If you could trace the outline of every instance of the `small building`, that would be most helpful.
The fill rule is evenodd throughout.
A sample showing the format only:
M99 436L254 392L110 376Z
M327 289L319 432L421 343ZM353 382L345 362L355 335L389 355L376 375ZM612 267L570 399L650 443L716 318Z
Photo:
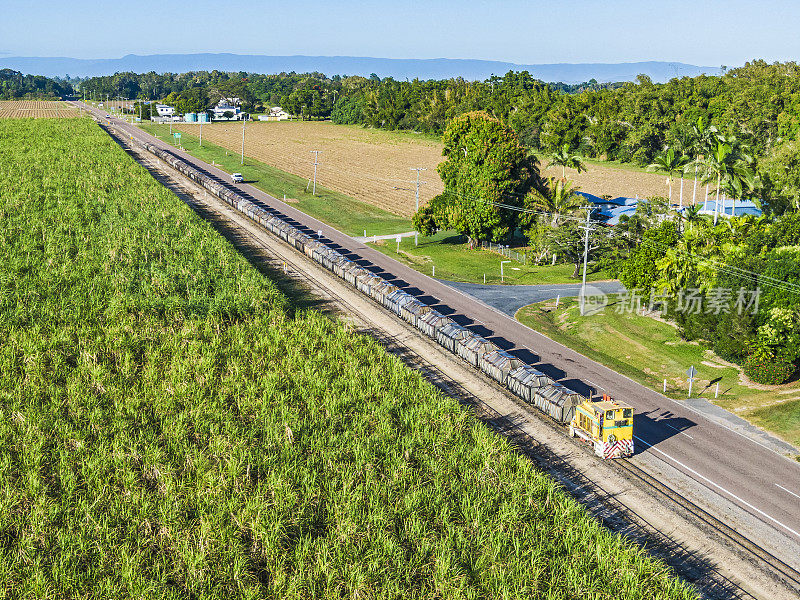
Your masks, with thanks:
M211 109L212 115L212 120L241 120L247 117L242 112L239 107L228 102L228 99L222 99L216 106Z
M162 104L156 104L156 109L159 117L171 117L175 115L176 111L174 107L168 105Z
M263 115L259 115L258 120L261 121L277 121L288 120L290 117L289 113L288 113L280 107L276 106L269 109L267 113Z

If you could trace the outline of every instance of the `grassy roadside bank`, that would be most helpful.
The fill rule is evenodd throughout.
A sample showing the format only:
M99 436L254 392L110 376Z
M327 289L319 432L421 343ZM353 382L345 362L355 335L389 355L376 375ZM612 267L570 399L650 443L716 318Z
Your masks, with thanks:
M312 311L295 311L285 297L191 210L158 183L88 119L0 122L0 206L5 224L0 237L0 585L2 595L21 598L109 597L280 598L578 597L688 599L696 596L662 565L602 528L556 484L458 405L382 349L380 344Z
M433 265L437 278L460 282L483 283L485 273L487 284L501 284L500 262L508 259L504 256L488 249L471 249L467 246L465 238L454 231L444 231L429 237L420 237L416 246L413 237L402 238L399 247L394 239L382 240L369 244L380 251L420 272L431 275ZM513 261L503 265L503 282L507 284L556 284L579 283L580 279L571 278L574 269L572 265L559 264L555 265L528 265ZM600 271L587 274L587 281L597 281L611 278L607 273Z
M688 391L686 372L689 366L695 366L699 376L694 382L692 396L705 398L763 428L800 448L800 381L778 386L759 385L748 381L738 366L723 360L694 342L681 341L675 328L670 324L645 316L617 311L620 307L615 296L610 296L608 305L602 313L580 317L577 301L572 299L561 302L557 310L550 301L522 307L515 316L522 323L656 391L662 392L664 379L667 379L667 395L678 400L686 399ZM719 383L719 397L714 399L717 383Z
M241 156L204 140L200 147L199 137L183 132L179 143L190 154L206 162L213 163L229 173L238 172L243 174L245 181L281 200L286 197L287 201L302 211L350 235L361 236L366 229L369 235L379 235L405 232L413 229L410 220L318 185L316 195L312 195L307 180L245 156L245 165L241 164ZM139 123L138 127L174 146L179 141L169 136L169 126L152 123Z

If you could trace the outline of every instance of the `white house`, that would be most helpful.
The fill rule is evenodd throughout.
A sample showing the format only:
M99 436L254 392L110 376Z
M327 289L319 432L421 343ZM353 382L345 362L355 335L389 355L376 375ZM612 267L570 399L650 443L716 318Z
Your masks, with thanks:
M171 106L162 104L156 104L156 109L158 113L159 117L165 117L169 116L170 117L175 115L175 108Z
M263 115L259 115L258 119L261 121L280 121L289 119L290 115L280 107L276 106L269 109L267 113Z
M245 118L245 114L241 112L240 108L229 102L229 100L239 100L236 98L232 99L222 99L216 106L211 109L213 120L241 120ZM226 112L231 114L230 118L224 116Z

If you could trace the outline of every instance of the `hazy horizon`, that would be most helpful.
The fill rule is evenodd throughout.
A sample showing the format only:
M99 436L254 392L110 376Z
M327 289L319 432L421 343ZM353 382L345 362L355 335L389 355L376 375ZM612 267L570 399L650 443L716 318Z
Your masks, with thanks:
M18 0L11 0L3 14L11 17L0 22L0 57L65 57L79 59L109 59L130 55L218 53L261 55L345 56L396 59L457 59L498 61L520 64L620 63L654 61L671 61L703 66L738 65L758 57L770 62L792 60L800 54L796 33L800 20L800 3L783 0L765 0L761 2L676 0L656 6L625 0L610 0L602 5L586 0L575 0L567 7L539 1L474 2L467 9L452 0L419 3L359 2L347 0L333 4L309 0L285 6L241 2L223 5L203 0L174 2L166 12L163 3L145 0L133 6L114 3L102 6L82 0L66 3L45 0L36 3L36 10Z

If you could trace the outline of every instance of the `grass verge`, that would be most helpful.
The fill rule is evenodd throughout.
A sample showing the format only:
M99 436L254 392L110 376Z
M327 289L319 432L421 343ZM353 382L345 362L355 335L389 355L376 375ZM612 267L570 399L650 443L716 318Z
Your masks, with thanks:
M379 343L313 311L296 311L275 287L183 203L154 180L88 119L0 122L0 178L0 428L0 596L20 598L529 598L688 599L696 596L663 566L601 527L555 483L457 404L386 352Z
M410 220L318 185L316 195L312 195L306 179L286 172L246 156L242 166L240 156L205 140L200 148L199 137L183 132L179 144L192 155L208 163L212 162L229 173L238 172L243 174L245 181L281 200L286 197L288 202L300 210L350 235L361 236L365 230L371 235L379 235L406 232L414 229ZM140 123L139 128L175 146L177 140L170 138L168 125Z
M395 239L381 240L369 244L382 252L420 272L430 275L435 264L437 278L460 282L483 283L484 273L488 284L501 284L500 262L508 259L496 252L484 249L470 249L466 243L466 238L453 231L444 231L430 237L419 238L417 247L413 237L402 238L398 253ZM565 264L537 266L524 264L514 261L503 265L503 278L505 284L556 284L579 283L581 279L572 279L574 266ZM606 272L587 273L587 280L596 281L611 278Z
M663 382L667 379L667 395L678 400L686 399L688 391L687 370L692 364L697 369L698 377L694 382L692 396L705 398L800 447L800 381L778 386L763 386L747 381L738 366L724 361L695 342L681 341L674 326L659 320L619 310L622 306L614 296L610 296L608 305L602 313L580 317L577 300L562 301L556 310L552 301L534 304L521 308L515 317L522 323L583 354L659 392L663 391ZM714 399L717 383L719 383L719 397Z

